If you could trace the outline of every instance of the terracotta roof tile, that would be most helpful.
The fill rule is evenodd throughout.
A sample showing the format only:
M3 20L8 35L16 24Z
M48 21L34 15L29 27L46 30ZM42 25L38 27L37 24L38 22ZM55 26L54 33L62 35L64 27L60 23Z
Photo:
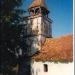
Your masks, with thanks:
M58 38L46 38L46 40L43 46L42 47L42 48L39 54L38 55L34 55L32 58L34 59L32 60L41 61L61 61L61 62L65 61L69 62L73 61L73 40L72 35L67 35L69 36L65 36Z
M47 8L45 2L45 0L34 0L32 4L31 4L29 8L38 7L36 6L41 6Z

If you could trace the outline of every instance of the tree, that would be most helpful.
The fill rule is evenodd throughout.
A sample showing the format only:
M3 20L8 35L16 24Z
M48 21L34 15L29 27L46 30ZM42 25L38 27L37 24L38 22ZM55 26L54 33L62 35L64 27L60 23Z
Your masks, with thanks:
M0 0L0 54L1 52L0 57L1 61L0 66L0 72L4 75L13 75L13 73L15 73L13 69L14 65L15 67L16 65L21 58L22 57L25 55L21 55L21 54L22 48L21 50L22 46L21 43L21 39L25 38L23 36L23 34L25 34L23 31L24 26L23 21L24 21L23 16L24 18L23 13L26 11L23 11L20 7L22 4L23 0ZM23 42L24 44L25 46L25 42ZM21 56L19 57L20 54Z

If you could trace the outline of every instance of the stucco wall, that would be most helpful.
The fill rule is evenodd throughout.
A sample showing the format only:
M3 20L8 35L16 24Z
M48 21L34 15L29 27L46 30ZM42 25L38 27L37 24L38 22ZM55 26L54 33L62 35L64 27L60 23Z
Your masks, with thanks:
M36 62L32 63L31 67L32 65L31 73L32 71L32 75L74 75L74 70L73 66L74 66L73 62L71 63L60 63L46 62ZM44 72L44 64L47 64L48 66L48 72Z
M37 32L41 34L42 33L41 29L42 27L41 22L41 18L43 17L37 17L39 18L34 18L32 24L32 30L37 30L37 28L39 32Z

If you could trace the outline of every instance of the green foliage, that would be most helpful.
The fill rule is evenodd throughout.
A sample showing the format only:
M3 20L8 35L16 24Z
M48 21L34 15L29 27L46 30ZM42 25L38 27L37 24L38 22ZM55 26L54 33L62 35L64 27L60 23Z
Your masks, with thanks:
M11 74L12 70L11 67L17 64L18 63L19 55L19 49L21 49L21 45L20 45L22 37L21 39L20 35L24 35L22 33L23 23L24 19L23 21L23 14L26 12L19 7L22 5L23 0L0 0L0 57L1 61L0 66L0 73L3 73L3 75L11 75L12 73Z

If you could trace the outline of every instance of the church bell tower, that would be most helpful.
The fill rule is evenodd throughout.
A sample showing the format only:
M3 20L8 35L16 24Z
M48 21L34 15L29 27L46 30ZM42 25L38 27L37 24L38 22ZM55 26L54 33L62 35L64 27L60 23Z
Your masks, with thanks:
M31 49L31 54L37 53L36 52L41 50L41 47L44 43L46 39L47 38L51 38L52 36L52 28L51 24L52 22L50 18L48 17L49 11L47 8L46 3L45 5L45 0L33 0L32 4L29 6L28 11L30 15L28 18L28 27L27 25L28 29L27 29L29 33L26 34L30 36L29 37L28 39L30 43L31 41L30 45L31 43L31 48L30 51Z

